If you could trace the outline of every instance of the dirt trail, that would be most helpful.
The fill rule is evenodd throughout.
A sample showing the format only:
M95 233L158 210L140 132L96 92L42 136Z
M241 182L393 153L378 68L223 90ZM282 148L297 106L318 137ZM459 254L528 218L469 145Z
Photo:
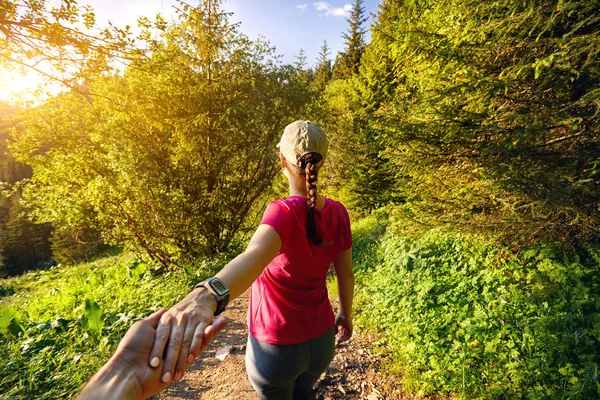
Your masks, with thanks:
M181 382L172 385L154 399L182 399L229 400L256 400L257 397L246 375L244 356L247 338L246 312L248 303L248 291L230 304L225 314L230 320L227 329L218 336L209 347L189 369ZM351 341L338 347L333 362L316 385L318 400L341 399L366 399L371 400L412 398L412 396L403 393L397 383L382 376L380 370L381 358L371 354L370 345L376 338L356 332ZM216 352L226 346L233 346L230 353L223 362L215 358Z

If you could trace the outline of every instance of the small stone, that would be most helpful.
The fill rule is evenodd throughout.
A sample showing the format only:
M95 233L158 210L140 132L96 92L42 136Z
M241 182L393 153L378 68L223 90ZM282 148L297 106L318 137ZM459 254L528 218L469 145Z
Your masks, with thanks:
M216 352L215 358L219 359L220 361L224 361L226 357L230 354L232 350L232 346L226 346L224 347L223 347Z

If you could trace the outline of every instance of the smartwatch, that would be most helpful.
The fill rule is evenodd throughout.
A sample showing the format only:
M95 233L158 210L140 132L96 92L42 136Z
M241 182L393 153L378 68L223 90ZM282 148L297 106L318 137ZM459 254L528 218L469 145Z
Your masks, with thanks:
M225 284L218 277L213 277L208 279L197 284L194 288L195 289L202 287L206 288L215 298L217 301L217 307L214 316L220 315L225 309L229 301L230 295L229 290Z

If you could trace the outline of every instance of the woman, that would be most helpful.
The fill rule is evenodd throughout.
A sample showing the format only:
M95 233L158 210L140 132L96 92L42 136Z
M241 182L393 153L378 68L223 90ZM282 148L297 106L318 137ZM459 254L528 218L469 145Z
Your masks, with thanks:
M163 368L163 381L180 380L186 367L208 345L204 340L205 330L223 309L229 298L236 298L252 285L248 314L249 335L246 356L246 367L251 382L261 399L314 399L312 387L333 358L336 330L339 334L338 343L347 340L352 336L352 305L354 286L354 276L352 271L351 234L348 214L343 205L320 195L317 190L318 172L324 162L328 147L327 137L319 125L306 121L296 121L286 127L279 143L281 168L289 182L290 196L270 203L246 250L223 268L215 277L198 285L187 297L162 316L150 358L150 365L155 368L160 366L161 355L166 352ZM340 306L338 316L334 316L327 294L326 275L332 262L336 271Z

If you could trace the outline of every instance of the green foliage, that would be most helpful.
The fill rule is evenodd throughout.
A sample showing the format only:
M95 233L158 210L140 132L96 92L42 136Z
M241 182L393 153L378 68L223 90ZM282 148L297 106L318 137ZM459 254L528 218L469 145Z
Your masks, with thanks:
M104 242L126 246L147 254L167 266L183 265L199 257L224 252L238 234L245 231L255 204L262 202L270 190L273 178L279 171L275 145L282 128L297 117L309 97L294 67L280 65L271 47L262 41L252 42L228 22L228 14L221 12L219 1L206 1L195 8L185 5L178 21L171 25L142 19L143 37L152 53L134 61L122 75L105 76L88 80L85 97L73 92L57 97L29 113L12 149L16 156L33 167L34 175L23 196L36 210L33 214L37 221L48 222L64 231L84 227L101 232Z
M90 299L86 299L84 312L82 320L83 326L88 332L94 335L100 335L104 325L104 321L102 317L102 311L96 302Z
M363 0L355 0L350 17L345 19L349 25L348 32L343 34L345 45L344 51L339 53L333 71L333 79L350 79L354 73L358 73L362 56L365 50L366 45L365 38L366 31L362 25L369 19L364 16L365 12L364 4Z
M527 244L541 239L575 244L598 239L599 200L597 164L600 156L598 144L600 66L598 57L600 9L597 1L493 1L449 0L408 2L384 1L372 32L372 40L365 52L357 82L361 95L367 105L366 122L384 148L382 156L394 162L396 176L410 204L411 218L431 227L442 225L456 229L498 234L503 240Z
M307 67L307 60L306 55L304 49L301 48L298 55L296 57L296 61L293 65L296 72L298 81L303 87L308 88L311 83L313 79L314 71L310 68Z
M494 244L471 236L431 231L418 240L408 240L389 227L380 247L356 268L372 272L359 275L358 310L360 322L382 333L384 343L402 374L407 386L424 394L441 393L459 394L461 398L526 398L530 399L569 398L585 399L598 397L600 389L597 383L600 347L600 252L595 249L566 254L557 245L541 244L516 257ZM359 240L355 239L355 246L365 246Z
M4 297L12 295L15 293L13 288L9 285L0 284L0 299Z
M0 309L0 334L8 334L16 336L25 332L25 331L19 320L19 316L17 310L11 307L4 307Z
M311 84L310 89L319 93L323 92L332 78L332 63L329 57L331 53L326 40L325 40L321 46L315 70L314 78Z
M117 57L122 57L124 50L131 47L133 40L129 25L123 29L111 25L107 28L99 28L96 24L94 11L89 5L80 6L76 0L63 1L59 3L43 0L26 1L4 0L0 5L0 23L3 27L2 34L3 39L0 48L0 66L10 69L31 70L38 72L40 76L46 77L72 87L78 87L77 81L91 72L96 73L109 69L109 61Z
M8 212L4 216L0 215L0 226L3 231L0 237L3 243L0 255L2 262L0 270L0 275L5 276L12 276L33 269L47 267L52 264L51 253L49 238L51 234L51 227L47 224L37 224L33 223L28 219L24 209L21 205L19 193L16 192L4 203Z
M131 324L162 307L169 307L187 294L193 282L203 279L214 272L215 264L206 264L204 269L197 269L193 280L183 271L165 274L163 268L134 259L130 254L99 260L92 263L33 272L2 282L2 287L10 287L14 294L2 298L0 305L0 356L3 361L3 367L0 371L0 392L5 396L42 399L71 398L87 380L108 359Z
M391 203L401 203L403 199L392 163L384 153L385 147L377 130L373 129L369 120L367 99L362 95L358 81L355 77L348 80L337 80L330 83L323 94L322 115L320 121L330 138L331 148L329 159L331 175L328 184L334 188L340 200L349 207L359 213L369 213L373 210Z
M60 230L55 228L50 239L51 244L52 258L55 263L60 264L74 264L80 262L84 262L91 261L93 258L111 251L117 250L117 248L106 245L102 239L99 231L84 227L74 227Z
M19 111L15 108L0 104L0 276L19 274L26 270L48 266L50 262L50 250L48 240L50 233L49 225L34 225L27 218L20 202L21 197L19 189L21 182L31 177L31 169L27 166L17 162L6 152L8 142L12 140L11 131L19 121Z

